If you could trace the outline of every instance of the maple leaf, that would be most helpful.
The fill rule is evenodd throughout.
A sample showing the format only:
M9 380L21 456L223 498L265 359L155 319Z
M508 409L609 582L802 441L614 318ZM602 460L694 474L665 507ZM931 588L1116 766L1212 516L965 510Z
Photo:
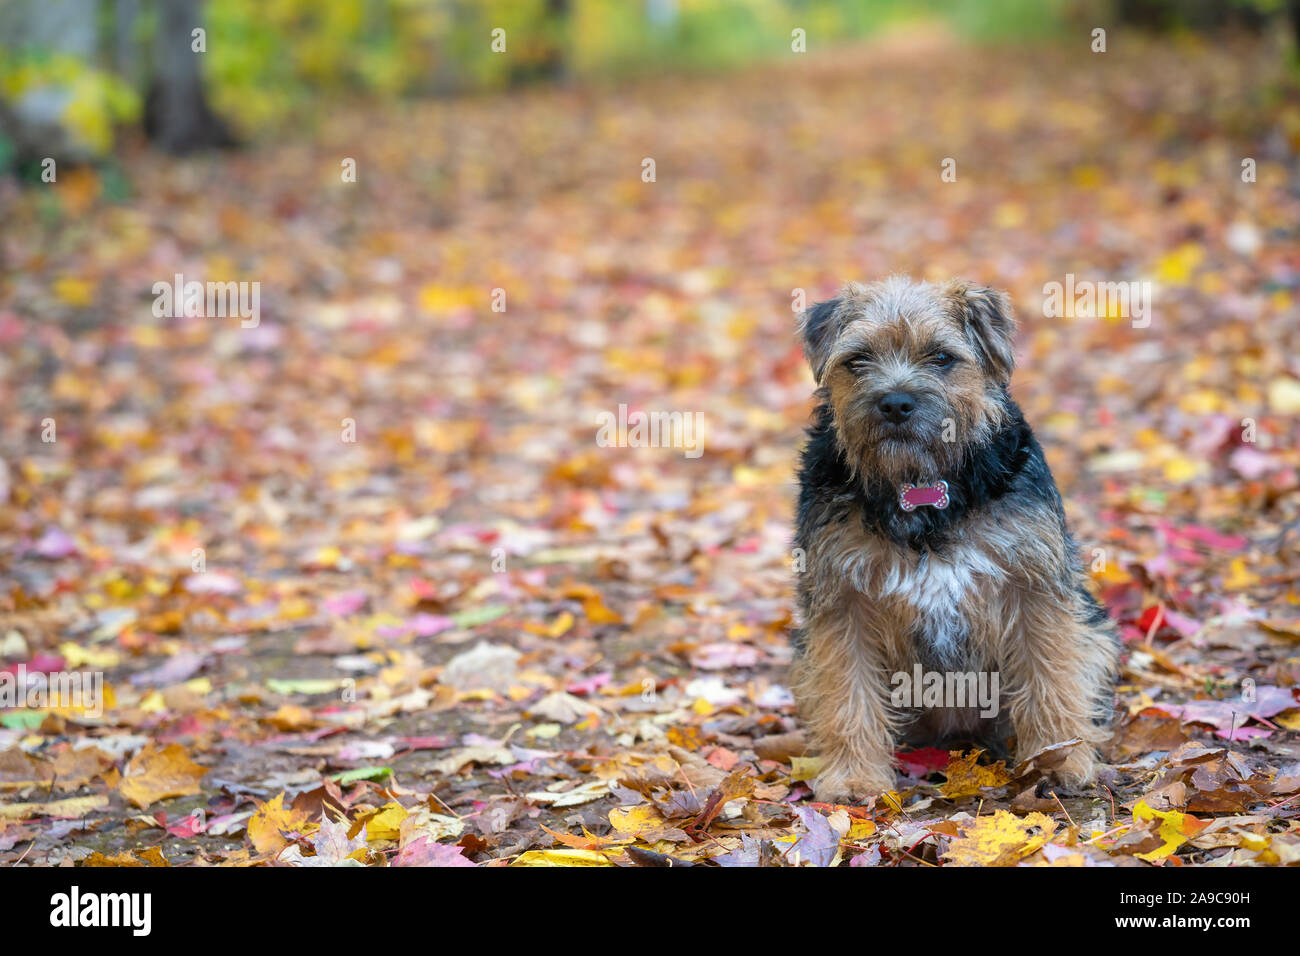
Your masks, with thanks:
M1180 847L1204 828L1206 823L1188 814L1175 810L1162 811L1150 807L1144 799L1134 805L1133 814L1135 821L1159 821L1157 833L1162 842L1156 849L1146 852L1134 854L1139 858L1151 862L1161 860L1171 855Z
M258 805L258 809L247 823L247 831L250 840L259 853L276 855L290 843L285 834L297 832L307 821L308 817L305 811L283 806L285 794L282 792L270 801Z
M977 761L982 751L972 751L964 756L960 751L952 751L949 755L949 762L945 769L946 781L940 787L941 792L949 799L958 799L977 794L984 788L1004 787L1012 779L1006 768L1004 760L990 766L980 766Z
M510 865L519 867L558 866L615 866L605 853L594 850L566 848L561 850L535 850L526 852L514 860Z
M391 865L399 867L474 867L474 863L463 856L463 847L453 844L440 843L428 836L419 836L402 847Z
M139 807L144 807L163 799L200 793L198 781L210 770L191 760L181 745L172 743L161 749L150 743L127 764L118 787L123 796Z
M960 829L960 835L953 840L942 856L955 866L1010 866L1044 846L1056 831L1057 825L1052 818L1042 813L1031 813L1021 818L1007 810L998 810L992 814L981 817Z
M356 858L356 854L364 852L367 846L365 837L360 834L352 839L347 838L352 826L347 820L332 822L322 813L318 831L311 843L315 850L315 856L305 856L297 844L289 844L277 858L278 862L307 867L363 866L363 862Z
M785 859L795 865L807 865L819 867L833 866L839 857L841 834L833 827L830 819L811 807L796 807L792 808L806 829L784 851Z

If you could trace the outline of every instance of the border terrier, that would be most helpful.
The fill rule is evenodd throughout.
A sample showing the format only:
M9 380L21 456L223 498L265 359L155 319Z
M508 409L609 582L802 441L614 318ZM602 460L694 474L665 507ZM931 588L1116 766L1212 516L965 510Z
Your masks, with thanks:
M1014 734L1018 760L1054 743L1080 739L1053 773L1064 784L1088 784L1098 768L1094 746L1109 735L1119 643L1107 615L1088 590L1060 496L1038 442L1009 392L1016 324L1006 295L959 280L937 285L893 277L873 284L850 283L833 299L814 306L802 315L798 332L818 386L813 423L802 456L795 542L806 562L796 587L802 627L795 632L794 694L814 752L823 758L814 788L818 800L856 799L894 788L894 747L973 742L997 749ZM999 674L1004 704L991 719L974 707L899 707L890 691L891 677L920 666L933 671Z

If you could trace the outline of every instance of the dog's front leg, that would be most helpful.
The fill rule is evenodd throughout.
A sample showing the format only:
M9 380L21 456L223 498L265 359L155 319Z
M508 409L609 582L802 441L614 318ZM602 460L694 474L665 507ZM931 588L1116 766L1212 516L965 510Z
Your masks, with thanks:
M889 703L884 664L857 612L841 607L831 608L805 622L805 649L795 664L793 693L814 750L822 759L822 768L812 784L818 801L860 800L866 796L894 789L893 767L894 729Z
M1111 707L1111 675L1116 667L1117 644L1106 623L1091 620L1091 609L1079 594L1054 595L1038 591L1018 595L1016 612L1003 618L1014 622L1001 642L1012 724L1017 738L1017 759L1022 761L1047 745L1074 738L1084 740L1053 774L1064 782L1077 785L1092 782L1098 766L1095 745L1109 736L1107 725Z

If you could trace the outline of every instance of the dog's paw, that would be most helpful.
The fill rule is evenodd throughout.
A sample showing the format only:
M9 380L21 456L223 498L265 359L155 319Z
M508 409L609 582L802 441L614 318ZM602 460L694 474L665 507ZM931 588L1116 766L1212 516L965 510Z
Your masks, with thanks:
M1099 766L1099 761L1093 748L1086 745L1077 745L1061 764L1049 772L1050 777L1067 786L1079 787L1094 783Z
M833 769L823 770L815 779L812 784L816 801L827 803L860 803L873 796L894 789L896 779L892 770L885 767L856 772Z

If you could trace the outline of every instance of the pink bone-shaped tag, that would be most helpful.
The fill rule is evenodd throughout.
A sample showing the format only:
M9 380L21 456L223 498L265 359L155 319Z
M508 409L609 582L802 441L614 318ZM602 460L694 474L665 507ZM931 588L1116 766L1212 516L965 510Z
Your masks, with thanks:
M947 482L941 480L932 485L917 486L909 483L902 486L900 492L900 507L905 511L909 512L922 505L929 505L941 510L947 507L949 503L948 486Z

